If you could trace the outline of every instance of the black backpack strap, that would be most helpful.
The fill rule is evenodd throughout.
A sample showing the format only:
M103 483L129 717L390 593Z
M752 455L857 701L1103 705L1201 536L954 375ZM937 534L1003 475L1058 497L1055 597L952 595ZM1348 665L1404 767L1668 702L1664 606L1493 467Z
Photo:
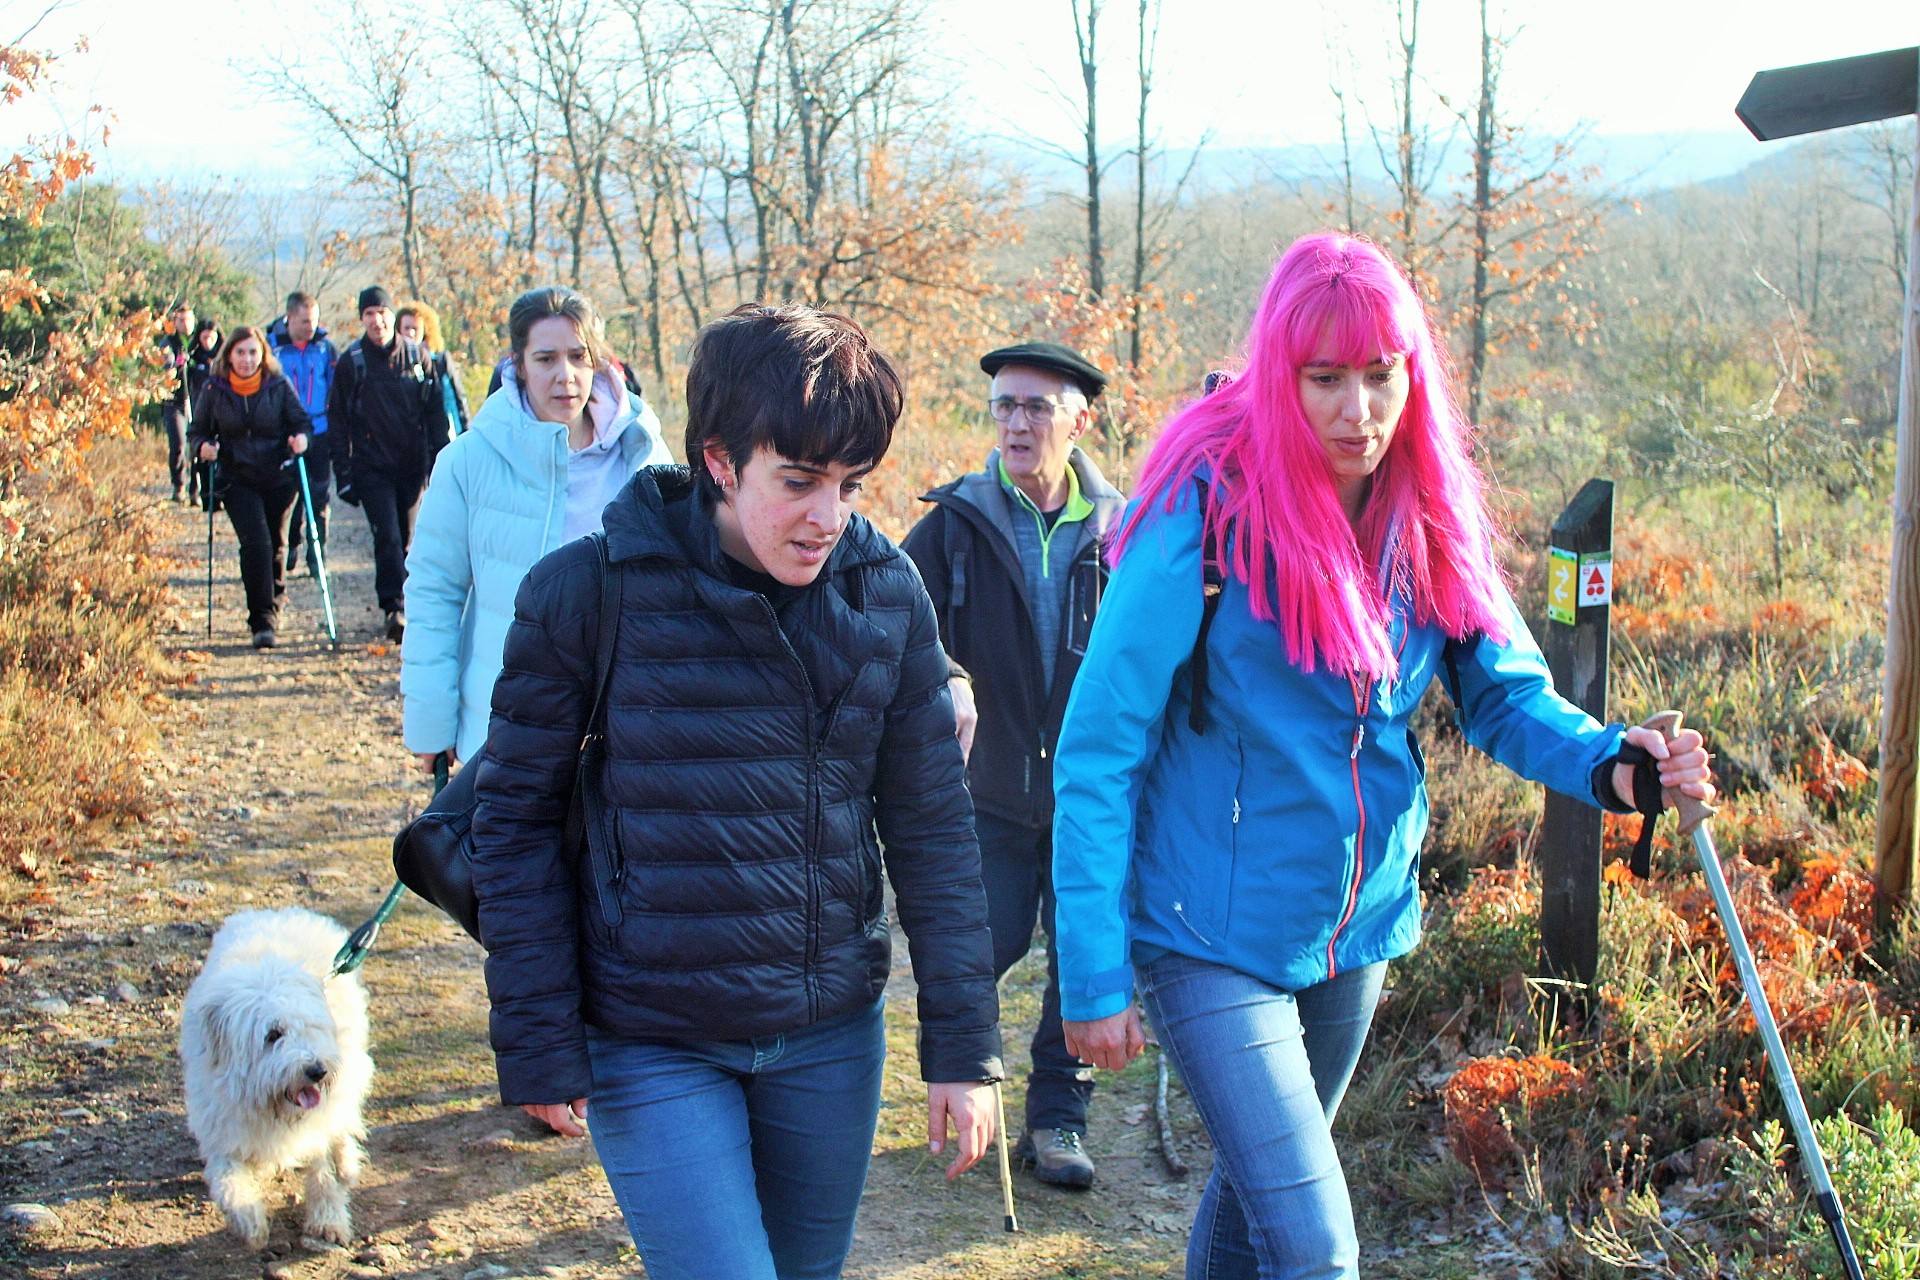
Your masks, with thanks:
M566 848L586 863L607 927L618 928L623 916L616 883L620 872L599 788L605 754L607 699L622 604L623 568L610 563L604 532L592 535L597 555L600 590L600 619L596 637L594 695L587 726L578 751L572 799L566 822Z
M1203 479L1196 478L1197 499L1202 509L1203 593L1203 609L1190 660L1191 690L1188 723L1194 733L1203 734L1207 728L1209 719L1206 707L1209 681L1207 645L1211 627L1218 610L1227 579L1224 566L1219 556L1210 513L1208 509L1208 483Z
M624 571L609 562L606 535L600 532L591 535L596 548L600 580L600 615L595 654L595 692L587 730L588 737L605 737L606 701L623 598Z
M1201 544L1203 555L1203 610L1189 665L1191 692L1188 722L1193 732L1203 735L1209 723L1206 705L1208 690L1208 638L1228 578L1220 556L1208 502L1210 488L1206 479L1195 476L1196 495L1202 514ZM1232 376L1222 371L1211 371L1205 377L1203 395L1210 395L1233 381Z

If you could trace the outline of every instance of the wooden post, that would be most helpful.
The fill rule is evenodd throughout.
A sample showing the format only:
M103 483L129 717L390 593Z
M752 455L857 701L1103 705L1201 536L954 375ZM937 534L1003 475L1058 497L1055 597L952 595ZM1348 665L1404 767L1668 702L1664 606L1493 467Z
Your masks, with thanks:
M1885 663L1875 867L1880 890L1877 902L1881 926L1889 924L1898 905L1910 899L1920 870L1920 842L1915 819L1916 717L1920 712L1920 688L1916 687L1915 663L1920 649L1920 122L1916 121L1915 180L1908 244L1900 392L1896 430L1896 466L1888 624Z
M1611 481L1591 478L1552 526L1549 564L1549 614L1544 647L1557 691L1596 718L1605 721L1607 708L1613 488ZM1551 792L1547 794L1539 861L1542 880L1541 932L1545 969L1551 976L1583 984L1591 984L1597 967L1602 824L1600 812L1592 806Z
M1915 197L1908 239L1907 293L1904 301L1900 399L1896 427L1896 469L1880 753L1880 787L1874 870L1881 890L1876 906L1883 927L1901 904L1911 898L1920 869L1920 825L1916 825L1916 740L1920 733L1920 537L1920 137L1916 136ZM1764 141L1920 113L1920 45L1826 62L1758 72L1734 109L1751 134Z

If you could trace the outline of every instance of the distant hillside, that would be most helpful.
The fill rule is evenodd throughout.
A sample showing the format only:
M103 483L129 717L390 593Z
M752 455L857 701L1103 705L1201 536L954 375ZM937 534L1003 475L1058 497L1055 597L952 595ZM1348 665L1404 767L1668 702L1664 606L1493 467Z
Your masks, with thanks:
M1627 194L1642 195L1681 186L1726 179L1750 165L1769 162L1795 144L1761 144L1736 126L1724 131L1683 132L1589 137L1580 143L1578 162L1599 168L1605 182ZM1235 189L1260 183L1289 185L1337 183L1342 163L1337 145L1297 144L1279 147L1224 147L1203 149L1193 167L1191 186L1198 193ZM1081 180L1080 170L1057 155L1026 148L1007 149L1004 162L1028 176L1036 193L1075 188ZM1380 191L1388 185L1388 176L1370 138L1361 138L1352 149L1357 186ZM1454 138L1437 165L1445 173L1464 173L1467 163L1464 138ZM1162 161L1162 173L1178 174L1195 158L1191 150L1170 151ZM1111 171L1110 182L1124 187L1131 171L1124 163Z

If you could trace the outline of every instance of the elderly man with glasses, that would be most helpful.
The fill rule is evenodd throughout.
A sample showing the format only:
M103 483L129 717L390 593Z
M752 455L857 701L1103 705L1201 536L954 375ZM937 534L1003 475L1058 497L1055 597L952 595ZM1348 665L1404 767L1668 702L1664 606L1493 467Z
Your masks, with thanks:
M1054 897L1051 874L1052 758L1072 682L1085 649L1107 576L1100 549L1126 502L1076 443L1094 421L1090 401L1105 388L1106 375L1078 353L1055 342L1033 342L991 351L979 363L992 380L986 405L997 436L983 468L923 495L932 507L903 542L927 585L949 656L968 673L956 679L956 703L965 708L969 678L978 721L967 763L998 975L1004 975L1030 948L1036 919L1053 939ZM1093 1084L1090 1069L1065 1050L1056 965L1050 944L1047 987L1034 1037L1021 1158L1042 1182L1081 1189L1091 1186L1095 1169L1084 1144Z

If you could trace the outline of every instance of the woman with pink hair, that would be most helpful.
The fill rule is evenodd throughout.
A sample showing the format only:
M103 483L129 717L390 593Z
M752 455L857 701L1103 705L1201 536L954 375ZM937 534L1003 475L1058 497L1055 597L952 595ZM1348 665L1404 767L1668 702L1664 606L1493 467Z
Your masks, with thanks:
M1444 680L1467 740L1520 774L1604 809L1632 811L1636 775L1708 800L1714 792L1700 735L1599 724L1554 693L1546 665L1501 581L1496 532L1465 426L1449 392L1445 351L1406 275L1373 243L1326 231L1296 240L1274 269L1251 325L1242 373L1177 414L1154 447L1112 552L1116 567L1069 704L1057 751L1054 856L1061 994L1067 1047L1099 1068L1120 1069L1143 1047L1136 988L1214 1143L1215 1161L1188 1247L1190 1280L1357 1276L1358 1247L1347 1189L1329 1129L1368 1030L1389 962L1416 945L1420 924L1416 858L1428 822L1423 762L1409 722L1434 677Z

